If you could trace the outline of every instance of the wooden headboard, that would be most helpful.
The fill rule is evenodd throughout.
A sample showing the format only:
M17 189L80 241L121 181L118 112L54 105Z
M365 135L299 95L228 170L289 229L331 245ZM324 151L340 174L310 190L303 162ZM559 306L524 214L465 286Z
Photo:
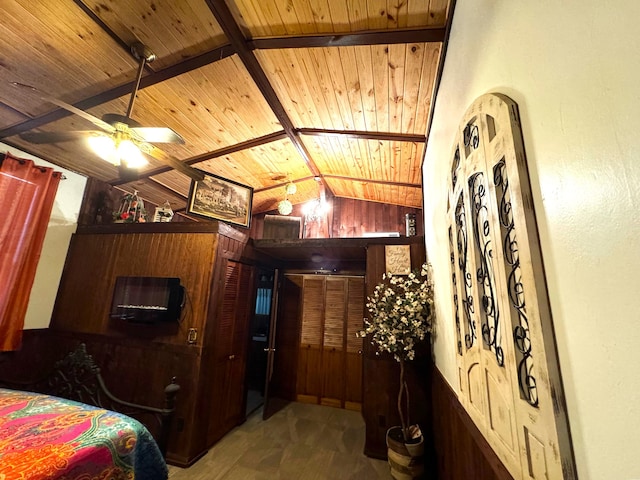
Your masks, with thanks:
M0 379L0 385L9 388L32 391L60 397L119 412L138 419L151 417L158 422L159 432L155 437L161 452L165 456L170 433L170 428L175 410L175 401L180 388L174 376L164 390L164 406L160 408L132 403L118 398L109 391L92 356L87 353L85 343L80 343L73 351L67 354L65 358L55 363L53 369L45 376L35 381L27 382L11 381Z

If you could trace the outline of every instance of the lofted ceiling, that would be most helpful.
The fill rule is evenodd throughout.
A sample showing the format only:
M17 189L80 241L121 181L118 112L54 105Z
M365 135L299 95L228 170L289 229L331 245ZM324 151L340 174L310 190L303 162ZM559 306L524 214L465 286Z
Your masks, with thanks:
M328 195L422 208L421 171L433 95L445 39L450 0L58 0L43 2L6 0L0 7L0 140L70 170L104 181L130 193L136 189L144 199L159 205L168 201L177 212L186 206L191 178L152 157L135 180L119 178L119 170L93 153L82 139L49 144L31 144L18 135L27 132L62 132L95 128L91 123L26 90L15 87L12 82L24 83L100 118L104 113L126 114L139 66L129 47L137 41L145 44L158 58L145 66L131 117L144 126L166 126L181 134L185 144L156 144L162 151L191 166L254 188L253 213L273 210L284 197L287 182L295 182L298 188L289 198L296 205L318 196L321 187Z

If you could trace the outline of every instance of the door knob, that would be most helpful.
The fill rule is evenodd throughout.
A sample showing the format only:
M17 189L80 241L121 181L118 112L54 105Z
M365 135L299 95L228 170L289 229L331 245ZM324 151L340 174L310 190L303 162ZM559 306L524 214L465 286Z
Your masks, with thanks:
M230 355L228 358L229 360L233 360L235 359L235 355Z

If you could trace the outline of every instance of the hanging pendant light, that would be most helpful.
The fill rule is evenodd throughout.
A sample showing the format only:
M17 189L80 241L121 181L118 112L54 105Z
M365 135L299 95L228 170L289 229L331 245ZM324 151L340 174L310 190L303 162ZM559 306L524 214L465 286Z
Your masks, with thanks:
M297 188L294 182L289 182L285 187L285 196L284 200L280 201L277 206L278 213L281 215L288 215L292 213L293 209L293 204L287 199L288 195L292 195L297 192Z
M296 193L297 191L297 187L294 182L290 182L286 187L286 194L288 195L292 195Z
M284 215L288 215L292 213L293 208L292 203L288 200L286 199L279 202L277 207L279 214Z

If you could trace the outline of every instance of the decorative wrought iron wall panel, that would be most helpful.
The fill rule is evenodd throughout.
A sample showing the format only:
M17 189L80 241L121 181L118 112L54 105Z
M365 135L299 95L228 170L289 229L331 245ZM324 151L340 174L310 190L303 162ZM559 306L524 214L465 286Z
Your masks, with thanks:
M506 96L488 93L476 100L462 119L452 153L449 205L449 246L451 258L452 304L462 403L501 459L515 478L554 478L573 479L576 475L548 301L518 114L516 104ZM516 442L505 442L513 437Z
M452 283L453 299L454 317L455 321L456 343L458 355L462 355L462 343L461 326L457 287L457 278L455 264L455 256L454 251L452 227L450 225L448 232L450 256L451 268L452 272L451 279Z
M500 308L496 296L496 290L493 260L493 248L491 238L491 226L487 204L487 196L485 184L485 176L481 171L471 174L468 181L471 200L471 209L473 230L475 246L474 252L476 256L476 279L481 290L482 298L481 321L482 337L485 345L494 353L496 361L499 366L504 366L504 353L501 345L500 322Z

